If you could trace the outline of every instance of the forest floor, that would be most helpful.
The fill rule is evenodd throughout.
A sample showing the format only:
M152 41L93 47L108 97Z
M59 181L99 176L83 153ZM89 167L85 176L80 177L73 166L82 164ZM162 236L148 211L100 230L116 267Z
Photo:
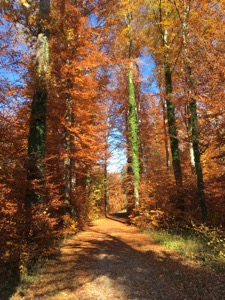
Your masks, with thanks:
M27 299L54 300L72 299L76 300L134 300L167 299L171 300L180 299L210 299L225 299L225 275L203 267L198 264L171 251L156 243L149 237L136 228L111 219L101 219L91 223L88 229L77 234L64 242L60 254L57 258L47 262L38 276L26 286L11 297L11 300Z

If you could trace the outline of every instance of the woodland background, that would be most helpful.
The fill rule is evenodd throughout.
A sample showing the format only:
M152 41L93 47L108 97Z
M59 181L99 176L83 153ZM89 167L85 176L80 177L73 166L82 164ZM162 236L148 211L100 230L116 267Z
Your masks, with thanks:
M38 257L51 255L59 238L85 228L90 219L126 209L131 221L141 227L172 228L188 228L204 223L205 228L225 228L225 203L224 194L225 172L225 61L224 57L225 17L225 1L163 0L127 0L121 1L93 0L48 0L32 1L2 0L0 6L0 107L0 175L0 235L1 266L5 269L16 271L19 277ZM126 163L119 172L110 172L109 161L113 155L126 158Z

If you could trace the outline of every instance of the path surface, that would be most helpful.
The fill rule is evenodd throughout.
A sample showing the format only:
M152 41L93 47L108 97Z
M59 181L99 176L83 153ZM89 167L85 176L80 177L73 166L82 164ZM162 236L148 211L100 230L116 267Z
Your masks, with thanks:
M15 295L10 299L16 300L19 299L61 300L65 299L84 300L134 300L167 299L171 300L178 299L207 299L211 300L216 299L220 300L225 299L225 283L221 277L215 272L204 269L196 264L180 257L176 254L155 243L135 228L109 219L94 221L87 231L78 234L69 240L67 240L61 250L61 256L55 260L49 262L43 272L36 281L31 284L25 293L26 295L22 297Z

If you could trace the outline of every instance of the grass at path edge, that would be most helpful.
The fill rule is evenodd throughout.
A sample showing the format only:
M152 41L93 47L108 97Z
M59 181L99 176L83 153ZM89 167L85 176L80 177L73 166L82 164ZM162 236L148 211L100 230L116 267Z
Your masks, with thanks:
M203 265L215 269L215 270L225 272L225 239L218 236L216 234L212 235L204 235L202 234L198 235L194 233L187 232L177 233L170 232L166 230L160 230L148 229L144 230L145 234L149 235L154 238L155 241L169 249L174 251L185 257L201 263Z

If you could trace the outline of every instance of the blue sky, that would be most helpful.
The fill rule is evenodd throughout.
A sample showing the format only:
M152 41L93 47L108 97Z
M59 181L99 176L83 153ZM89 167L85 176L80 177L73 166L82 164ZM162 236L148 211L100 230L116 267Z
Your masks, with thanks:
M153 80L151 84L149 84L151 79L152 81L155 66L154 62L151 56L149 55L142 55L139 59L140 76L142 92L150 93L155 94L159 92L158 90L157 83ZM127 162L126 154L126 150L122 147L116 147L112 146L113 150L112 149L113 152L111 157L108 161L108 172L121 172L121 171L126 164ZM113 145L113 140L112 143Z

